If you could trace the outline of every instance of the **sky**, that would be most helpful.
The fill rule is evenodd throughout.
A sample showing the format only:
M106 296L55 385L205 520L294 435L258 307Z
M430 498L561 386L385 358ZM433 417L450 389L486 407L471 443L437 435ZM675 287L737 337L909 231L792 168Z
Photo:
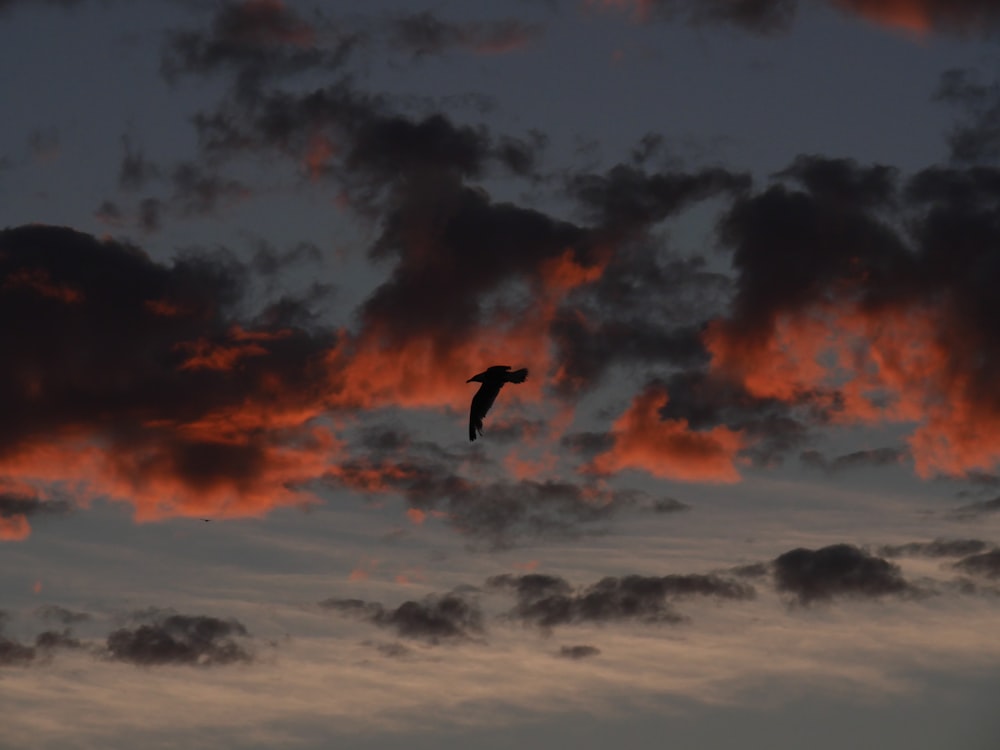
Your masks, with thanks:
M344 3L270 0L0 0L0 594L2 748L552 748L842 748L994 750L1000 742L1000 404L995 375L1000 368L1000 6L993 0L536 0ZM468 439L472 376L495 364L530 372L500 392L476 442Z

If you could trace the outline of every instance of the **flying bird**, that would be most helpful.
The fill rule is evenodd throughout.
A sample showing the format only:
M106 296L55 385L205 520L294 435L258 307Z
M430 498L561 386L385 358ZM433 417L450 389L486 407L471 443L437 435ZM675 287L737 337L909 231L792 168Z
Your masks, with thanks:
M477 435L482 435L483 425L483 419L491 408L498 394L505 383L523 383L528 375L528 369L524 368L512 372L510 366L504 366L496 365L470 378L467 383L478 382L482 384L472 399L470 411L469 432L469 441L476 441Z

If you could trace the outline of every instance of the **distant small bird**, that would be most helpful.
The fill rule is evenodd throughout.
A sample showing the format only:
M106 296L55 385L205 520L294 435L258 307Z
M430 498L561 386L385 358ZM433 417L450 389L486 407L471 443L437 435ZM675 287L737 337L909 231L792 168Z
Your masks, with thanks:
M512 383L519 384L524 382L528 374L528 370L524 368L511 372L510 366L497 366L490 367L486 370L470 378L466 383L475 382L483 383L471 401L469 428L469 441L475 441L478 435L482 436L483 424L483 419L491 408L498 394L505 383Z

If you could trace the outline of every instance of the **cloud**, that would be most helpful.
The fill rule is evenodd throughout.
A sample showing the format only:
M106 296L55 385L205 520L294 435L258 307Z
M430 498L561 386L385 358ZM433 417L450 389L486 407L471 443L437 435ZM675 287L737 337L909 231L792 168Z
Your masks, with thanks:
M974 518L997 512L1000 512L1000 497L989 500L971 503L958 507L952 511L952 515L961 518Z
M565 624L635 620L650 623L679 623L686 619L673 609L673 601L679 598L701 596L738 600L752 599L755 595L753 586L717 576L696 574L656 576L629 575L621 578L607 577L591 585L576 590L560 577L537 574L518 576L507 574L488 579L487 587L513 592L518 600L509 617L546 629Z
M600 4L607 7L633 8L634 19L641 21L661 20L672 21L678 19L686 23L697 24L720 23L734 25L756 33L770 33L787 29L793 20L797 7L797 0L599 0Z
M207 75L222 70L235 72L237 95L247 99L254 98L265 79L290 75L313 69L332 70L341 66L360 39L354 34L340 34L333 25L321 19L319 25L307 21L279 0L228 0L217 7L208 31L174 31L170 36L162 57L161 70L168 81L175 81L183 74Z
M990 543L974 539L943 539L939 538L929 542L913 542L900 545L889 545L881 547L879 551L881 555L889 557L909 556L940 557L959 557L981 552L991 547Z
M573 660L579 660L599 655L602 651L598 648L590 645L576 645L572 646L562 646L556 655L562 658Z
M41 496L32 488L15 482L11 491L0 491L0 540L15 541L25 539L30 533L29 518L41 515L61 515L69 512L71 508L70 504L64 500L46 499ZM0 490L6 482L0 476Z
M160 614L149 623L132 628L120 628L107 636L107 654L112 659L142 666L182 665L199 666L217 666L252 661L252 654L247 645L250 634L240 622L234 619L225 620L204 615Z
M775 582L778 590L793 594L802 605L839 597L854 597L875 598L891 594L911 593L916 590L902 577L899 567L852 545L838 544L814 550L803 548L794 549L779 556L773 561Z
M67 626L79 624L90 620L91 616L85 612L78 612L56 605L49 604L39 607L34 613L43 620L54 621Z
M73 637L69 630L57 631L45 631L38 634L35 638L33 645L27 645L3 635L2 631L7 619L7 614L0 611L0 668L16 666L26 667L40 661L44 662L51 658L54 652L59 649L77 649L83 647L79 640Z
M403 51L415 58L431 55L440 55L456 48L469 50L481 54L499 54L522 48L536 40L542 33L541 27L510 19L486 22L482 21L456 23L443 20L428 11L395 17L388 23L388 43L394 51Z
M517 539L573 535L607 521L622 508L633 506L635 498L631 495L558 480L474 480L456 472L443 463L423 460L384 461L375 463L346 460L330 472L329 479L342 486L365 492L392 492L400 494L412 508L424 512L438 512L460 533L487 541L495 548L510 547Z
M974 71L954 69L942 74L936 98L956 106L962 115L948 137L952 160L962 163L995 163L1000 157L1000 87L997 82L983 83Z
M829 0L834 6L859 15L870 21L911 32L920 33L935 31L975 35L984 35L996 31L1000 24L1000 9L990 0Z
M186 161L176 166L170 175L174 190L172 204L176 205L182 216L214 214L221 204L232 203L247 198L251 192L248 187L236 180L225 178L207 171L201 166Z
M737 453L746 445L742 434L723 426L701 431L692 430L687 419L664 419L659 415L670 397L662 386L654 384L637 396L630 407L613 425L614 444L610 450L595 457L585 468L586 472L601 475L610 475L629 468L641 469L659 477L683 481L712 482L736 482L740 477L736 464Z
M986 552L981 552L976 554L968 555L955 563L956 568L965 572L993 579L1000 579L1000 549L993 549Z
M964 34L989 34L1000 26L1000 11L991 0L825 0L829 5L846 13L878 24L912 33L942 32ZM696 24L720 23L733 25L755 33L763 34L786 31L791 25L800 5L799 0L599 0L603 6L633 8L634 18L639 21L662 20L671 21L676 20Z
M757 399L780 403L811 425L900 423L914 426L906 441L918 475L959 474L990 469L1000 458L996 441L983 438L1000 431L1000 406L989 384L994 361L1000 359L995 333L996 301L989 289L1000 275L996 252L997 231L989 215L999 184L992 170L933 168L917 173L901 187L894 171L883 166L863 167L845 160L802 157L778 177L802 184L804 191L777 184L756 195L738 198L720 226L723 241L734 250L736 292L727 315L708 324L703 339L711 355L710 374L714 379L728 381Z
M131 191L141 190L150 182L161 177L160 167L155 163L147 159L140 150L133 148L131 141L127 136L123 136L121 140L124 153L119 167L118 184L121 189Z
M409 600L390 610L375 602L367 602L356 599L328 599L320 602L319 606L348 615L356 616L380 627L395 629L400 637L422 640L434 645L444 641L461 641L480 636L483 631L483 614L477 603L455 592L440 596L431 595L420 601Z
M907 450L891 447L884 447L876 449L856 451L836 457L831 461L817 451L813 450L802 452L799 457L803 464L816 467L832 473L859 468L888 466L900 464L908 455Z
M288 328L260 328L235 316L243 291L245 269L226 257L188 254L167 265L154 262L138 248L56 227L30 226L0 231L0 269L6 281L0 291L0 312L25 323L0 334L12 365L4 370L1 401L6 417L0 429L0 478L42 498L53 486L79 502L101 496L132 503L140 520L177 515L255 515L280 505L308 502L300 487L324 474L336 444L328 432L308 424L322 410L328 379L323 358L333 344L332 336ZM7 499L7 509L43 509L42 505Z

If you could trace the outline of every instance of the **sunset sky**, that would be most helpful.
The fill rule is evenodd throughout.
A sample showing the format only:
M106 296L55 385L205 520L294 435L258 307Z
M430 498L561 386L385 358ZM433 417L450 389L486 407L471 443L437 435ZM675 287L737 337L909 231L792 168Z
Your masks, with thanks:
M579 0L303 2L288 0L0 0L0 698L0 748L552 748L995 750L1000 744L1000 8L996 0ZM468 441L470 377L494 364L529 368L528 381L502 390L477 442Z

